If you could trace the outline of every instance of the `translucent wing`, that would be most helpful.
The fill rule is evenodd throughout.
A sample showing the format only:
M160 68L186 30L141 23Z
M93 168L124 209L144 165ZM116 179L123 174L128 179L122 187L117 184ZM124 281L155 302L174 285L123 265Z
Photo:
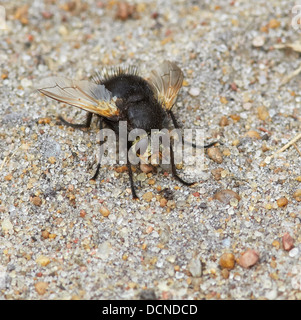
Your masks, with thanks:
M175 102L179 91L182 86L183 78L183 73L179 67L173 62L168 61L164 61L164 62L151 72L150 79L151 84L158 99L165 107L168 110L170 110Z
M87 111L106 117L111 117L119 114L119 110L116 105L116 97L112 97L112 93L106 89L104 85L99 85L85 80L81 81L75 81L61 77L51 77L44 79L37 89L38 91L51 98L80 108Z

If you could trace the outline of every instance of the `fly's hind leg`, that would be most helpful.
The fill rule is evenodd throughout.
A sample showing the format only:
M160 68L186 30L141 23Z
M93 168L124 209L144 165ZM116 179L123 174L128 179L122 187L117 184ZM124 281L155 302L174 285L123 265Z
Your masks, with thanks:
M61 116L59 116L59 120L64 124L71 127L76 128L89 128L91 124L92 116L93 114L90 112L88 112L86 119L86 121L82 124L74 124L67 121Z

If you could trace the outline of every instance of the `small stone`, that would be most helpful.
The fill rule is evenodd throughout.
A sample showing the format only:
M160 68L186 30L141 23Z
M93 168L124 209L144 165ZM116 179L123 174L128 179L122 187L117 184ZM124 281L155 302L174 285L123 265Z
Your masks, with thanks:
M293 196L296 201L300 202L301 200L301 189L297 189L294 193Z
M47 230L43 230L42 232L42 236L44 239L48 239L49 238L49 234L50 234Z
M49 124L51 121L51 119L47 117L45 118L41 118L38 120L38 124Z
M189 94L194 97L198 96L200 93L200 89L198 88L192 87L194 88L192 88L189 90Z
M102 216L107 217L110 215L110 211L105 206L101 206L101 208L99 210L102 215Z
M228 279L230 274L229 270L225 268L223 270L222 268L221 274L224 279Z
M160 201L160 205L161 207L165 207L167 204L168 200L164 198L161 198Z
M283 207L287 206L288 202L288 201L286 197L283 197L279 199L278 198L277 203L278 207Z
M236 114L231 114L230 117L234 122L238 122L240 120L240 116Z
M104 241L106 242L101 243L98 247L96 256L101 259L104 260L108 259L108 258L113 251L112 248L111 243L108 241Z
M118 173L122 173L128 170L128 168L125 164L124 166L122 166L114 168L114 170Z
M237 91L238 89L237 84L234 82L233 81L230 85L230 86L233 91Z
M227 104L228 102L227 98L223 96L220 97L220 102L223 104Z
M231 200L231 199L235 198L239 201L241 200L240 196L235 192L232 190L228 189L224 189L214 194L213 198L225 204L229 204Z
M34 284L36 292L40 295L44 295L45 294L48 287L48 283L44 282L37 282L36 284L35 282L35 286Z
M56 163L56 158L54 157L49 157L48 159L49 163L54 164Z
M221 180L221 173L223 170L223 168L215 168L217 169L213 169L211 172L215 180L217 181Z
M7 231L13 230L13 226L9 219L4 219L1 224L2 229L4 232Z
M81 209L80 212L80 216L81 218L85 218L86 214L87 214L85 210Z
M277 293L278 295L277 289L275 289L268 291L265 295L265 297L269 300L275 300L277 297Z
M189 264L188 265L188 269L192 276L195 277L201 277L202 273L202 265L199 256L197 256L190 260Z
M223 157L221 151L216 147L212 147L207 150L207 153L210 159L211 159L215 162L220 164L221 163L223 162Z
M11 181L13 177L12 174L9 174L7 175L3 178L7 181Z
M285 251L290 251L294 246L294 240L287 231L282 237L282 241L283 247Z
M27 88L32 86L32 81L26 78L23 78L21 81L21 85L23 88Z
M148 182L149 185L154 185L156 182L156 180L154 179L149 179Z
M117 7L116 18L124 21L130 18L133 18L137 16L136 7L135 5L132 5L126 2L126 1L122 1L117 3Z
M246 102L243 104L243 108L246 110L250 110L252 108L252 104L250 102Z
M258 116L259 119L265 121L268 117L269 119L269 114L268 110L265 106L261 106L257 108Z
M243 253L241 257L238 259L238 263L241 267L246 268L248 268L256 264L259 259L259 255L256 251L252 249L248 249L247 251Z
M149 201L148 202L152 200L153 196L153 193L151 192L146 192L142 197L145 201Z
M253 139L261 139L261 138L260 134L256 131L255 130L251 130L247 132L246 135L247 136Z
M36 206L41 206L42 205L42 201L40 197L36 196L37 197L33 197L31 201L32 201L32 203Z
M219 125L222 127L228 126L229 125L229 121L227 117L226 116L222 116L220 120Z
M223 253L221 257L219 263L219 265L223 268L229 269L230 270L234 268L235 264L235 256L231 253Z
M140 168L142 172L147 173L145 174L152 172L154 168L152 165L148 164L140 164Z
M263 46L265 42L265 38L262 36L258 36L254 38L252 42L252 45L255 47L261 47Z
M47 256L41 255L36 259L36 263L42 266L47 266L51 261Z
M297 248L292 248L289 252L289 256L293 258L294 257L296 257L299 253L299 249Z
M273 246L278 250L280 247L280 242L278 240L274 240L272 243Z
M268 24L268 27L272 29L278 28L280 25L280 21L279 21L275 19L271 19Z

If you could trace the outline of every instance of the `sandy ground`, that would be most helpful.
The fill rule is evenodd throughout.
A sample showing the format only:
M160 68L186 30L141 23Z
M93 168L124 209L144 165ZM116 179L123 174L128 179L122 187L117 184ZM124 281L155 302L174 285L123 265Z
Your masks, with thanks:
M301 144L300 140L273 158L266 159L300 133L300 75L288 78L300 65L300 45L290 49L284 47L300 39L300 29L292 27L294 1L249 1L245 0L195 1L135 1L136 7L125 7L117 1L64 1L46 0L42 1L0 1L0 5L6 9L6 29L0 31L0 299L301 299L301 249L300 220ZM197 178L198 183L191 187L183 186L162 169L153 174L146 174L137 169L134 175L139 201L132 201L127 173L118 165L104 166L96 182L89 181L96 167L98 125L94 119L90 130L75 130L62 125L56 117L61 114L74 123L84 121L85 112L44 97L34 90L42 79L53 74L76 79L86 79L104 67L125 63L139 66L141 75L146 77L152 68L166 59L176 61L186 75L174 111L182 127L202 129L208 142L217 140L223 143L216 147L219 158L207 154L204 171L196 173L195 167L184 166L178 173L190 181ZM216 196L217 192L227 189L234 191L236 197Z

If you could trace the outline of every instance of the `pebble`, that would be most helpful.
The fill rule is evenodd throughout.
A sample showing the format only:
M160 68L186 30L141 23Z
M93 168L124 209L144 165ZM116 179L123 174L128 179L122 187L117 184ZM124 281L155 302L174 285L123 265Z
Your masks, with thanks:
M13 230L13 226L9 219L4 219L1 224L2 229L4 232L7 231Z
M154 168L153 167L152 165L148 164L140 164L140 168L142 172L147 173L145 174L152 172Z
M229 125L229 121L227 117L226 116L222 116L220 120L219 125L222 127L228 126Z
M124 21L130 18L137 18L136 6L128 3L125 1L120 1L122 2L117 2L117 4L116 19L119 19Z
M221 151L216 147L212 147L207 150L208 157L214 161L215 162L221 164L223 161L223 157Z
M240 266L244 268L248 268L256 264L259 259L259 255L256 251L252 249L248 249L247 251L243 253L241 257L237 261Z
M32 81L26 78L23 78L21 81L21 85L23 88L27 88L32 86Z
M290 235L290 234L286 232L282 237L282 242L284 250L289 251L294 247L294 240Z
M273 289L267 292L266 293L265 295L266 299L270 300L274 300L276 299L278 294L277 289Z
M189 90L189 94L194 97L198 96L200 93L200 89L195 87L193 87Z
M42 266L47 266L51 261L47 256L41 255L36 259L36 263Z
M255 47L261 47L263 46L265 42L265 38L262 36L258 36L254 38L252 42L252 45Z
M36 292L40 295L44 295L45 294L48 287L48 283L44 282L37 282L36 284L35 282L35 286L34 284Z
M202 265L199 256L198 256L191 259L188 265L188 269L192 276L195 277L201 277L202 273Z
M43 230L42 232L42 236L44 239L48 239L49 238L49 234L50 234L47 230Z
M247 132L246 135L247 136L253 139L261 139L261 138L260 134L256 131L255 130L251 130Z
M110 212L108 208L104 206L101 206L101 208L99 210L102 216L107 217L110 215Z
M106 242L101 243L98 247L96 256L101 259L104 260L108 259L108 258L112 251L112 247L109 241L104 241Z
M165 207L167 204L168 200L164 198L161 198L160 201L160 205L161 207Z
M221 257L220 256L219 265L223 268L225 268L230 270L234 268L235 264L235 256L231 253L223 253Z
M296 201L300 202L301 200L301 189L297 189L294 193L293 196Z
M144 200L150 202L151 201L153 197L153 193L151 192L146 192L142 197Z
M217 168L212 170L211 171L211 172L215 180L217 181L221 180L222 176L221 178L221 173L223 170L223 168Z
M228 279L230 274L229 270L225 268L223 270L222 268L221 274L224 279Z
M39 197L37 196L32 198L32 203L36 206L41 206L42 204L42 199Z
M283 207L287 206L288 202L288 201L286 197L283 197L279 199L278 198L277 203L278 207Z
M294 248L289 251L289 256L293 258L294 257L296 257L299 253L299 249L298 248Z
M213 198L221 202L221 203L228 204L230 203L231 199L235 198L239 201L241 200L240 196L234 191L229 189L223 189L225 190L221 190L214 194Z
M269 119L269 114L268 110L265 106L261 106L257 108L258 116L259 119L265 121L268 117Z
M268 24L268 27L272 29L275 29L279 27L280 25L280 21L279 21L275 19L271 19Z

